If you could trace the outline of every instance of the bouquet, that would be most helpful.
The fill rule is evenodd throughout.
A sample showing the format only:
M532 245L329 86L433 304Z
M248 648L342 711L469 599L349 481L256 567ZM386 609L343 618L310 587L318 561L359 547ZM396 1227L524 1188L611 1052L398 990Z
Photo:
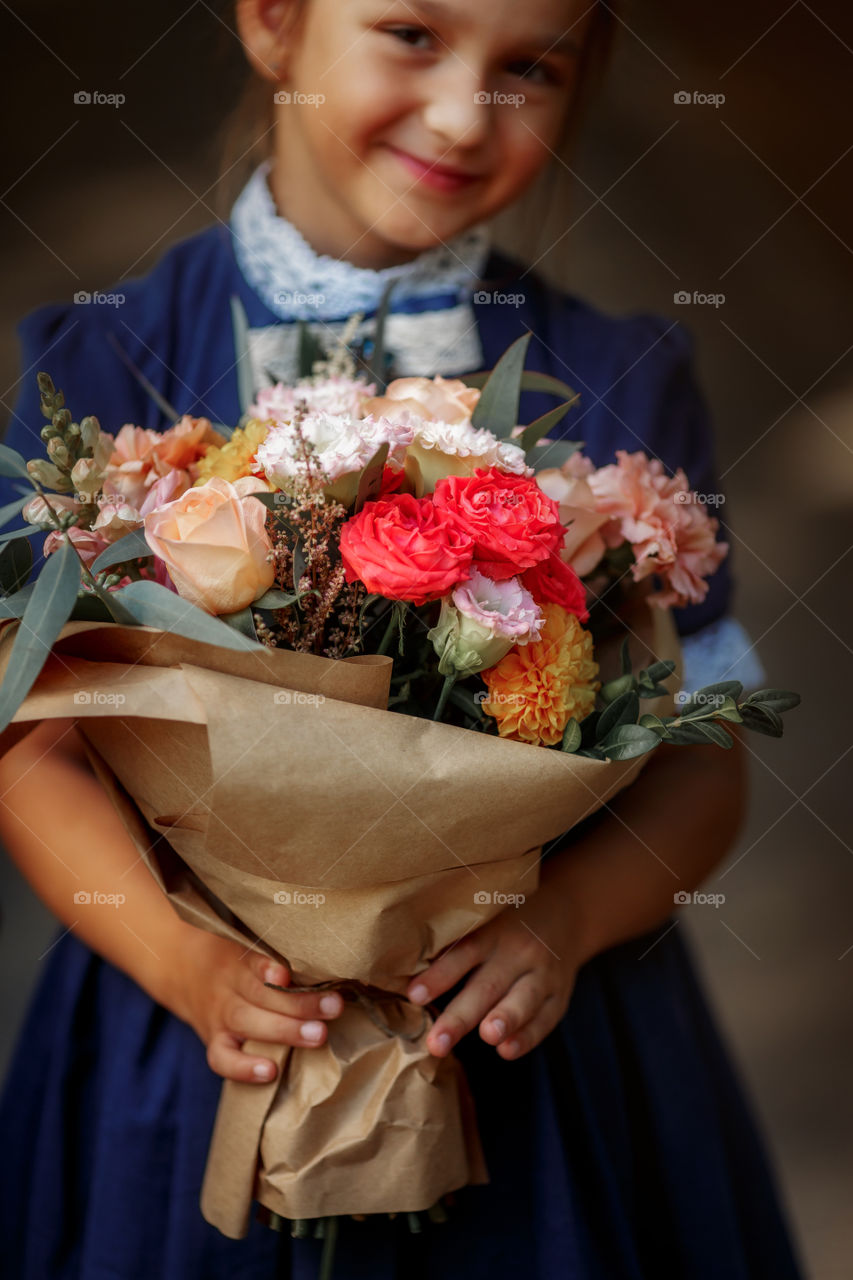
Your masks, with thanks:
M162 434L126 424L113 438L91 416L76 423L47 374L39 374L47 457L28 461L0 445L0 470L31 486L1 517L25 521L0 541L0 752L44 718L75 716L95 768L150 870L183 918L289 964L296 990L335 985L346 1004L320 1049L258 1046L282 1068L269 1086L224 1082L202 1195L204 1216L229 1236L245 1235L252 1200L297 1225L342 1214L433 1212L446 1192L488 1179L467 1084L456 1058L435 1059L424 1046L433 1015L405 999L406 986L440 951L536 890L542 846L568 832L630 781L660 742L731 746L731 722L777 737L797 695L724 681L677 700L680 654L669 607L701 600L727 548L681 470L668 477L657 460L623 452L596 469L578 444L546 437L578 399L563 382L523 370L529 333L510 347L491 373L462 380L403 378L382 387L358 375L343 345L292 386L276 385L253 394L235 430L184 416ZM561 396L559 406L525 428L517 426L520 392L525 386ZM31 581L33 528L45 532L43 565Z

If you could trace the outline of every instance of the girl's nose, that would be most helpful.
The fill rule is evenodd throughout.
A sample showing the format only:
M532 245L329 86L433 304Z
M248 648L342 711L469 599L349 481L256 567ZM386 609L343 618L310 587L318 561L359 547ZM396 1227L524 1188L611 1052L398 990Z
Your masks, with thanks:
M490 125L490 94L482 89L483 81L466 67L459 65L435 82L433 93L422 112L425 126L438 137L447 151L458 146L468 150L481 144L487 135Z

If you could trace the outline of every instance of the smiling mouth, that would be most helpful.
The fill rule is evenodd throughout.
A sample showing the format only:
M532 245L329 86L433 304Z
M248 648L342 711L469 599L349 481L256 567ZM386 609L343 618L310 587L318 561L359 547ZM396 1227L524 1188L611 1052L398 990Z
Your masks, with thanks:
M420 183L433 189L446 192L457 191L470 186L477 181L481 181L484 175L471 173L422 159L389 144L389 149L406 169Z

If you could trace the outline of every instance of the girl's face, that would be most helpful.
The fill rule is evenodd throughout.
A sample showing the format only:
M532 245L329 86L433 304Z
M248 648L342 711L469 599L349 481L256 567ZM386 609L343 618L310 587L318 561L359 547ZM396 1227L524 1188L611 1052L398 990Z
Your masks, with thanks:
M501 211L519 196L549 159L562 134L578 73L579 56L594 5L590 0L354 0L307 0L298 30L285 46L286 71L277 95L273 189L282 213L297 225L319 252L377 268L404 260Z

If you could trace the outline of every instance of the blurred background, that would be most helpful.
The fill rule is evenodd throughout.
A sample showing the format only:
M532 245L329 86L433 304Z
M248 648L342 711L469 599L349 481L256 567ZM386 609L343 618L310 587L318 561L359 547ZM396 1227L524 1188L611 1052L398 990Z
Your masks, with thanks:
M729 859L705 886L726 902L685 907L674 926L691 934L712 1000L764 1127L810 1274L821 1280L848 1280L853 1249L853 1109L849 1080L853 1059L853 865L850 814L851 740L836 710L851 682L850 598L853 533L853 128L848 99L853 67L853 10L847 3L733 3L687 7L675 0L647 0L620 11L614 60L574 153L559 169L552 205L535 221L502 220L503 242L563 287L615 312L654 311L680 320L696 337L698 372L715 418L726 524L738 582L735 612L747 628L774 683L801 690L804 699L781 743L750 737L753 795L750 817ZM25 311L83 290L104 289L149 268L169 244L227 213L230 192L218 184L221 122L237 91L242 53L216 8L200 0L181 8L161 0L121 10L101 0L82 8L43 0L0 5L4 150L0 175L0 412L8 418L21 376L13 326ZM3 858L0 1002L3 1070L55 922ZM121 107L74 103L79 90L125 95Z

